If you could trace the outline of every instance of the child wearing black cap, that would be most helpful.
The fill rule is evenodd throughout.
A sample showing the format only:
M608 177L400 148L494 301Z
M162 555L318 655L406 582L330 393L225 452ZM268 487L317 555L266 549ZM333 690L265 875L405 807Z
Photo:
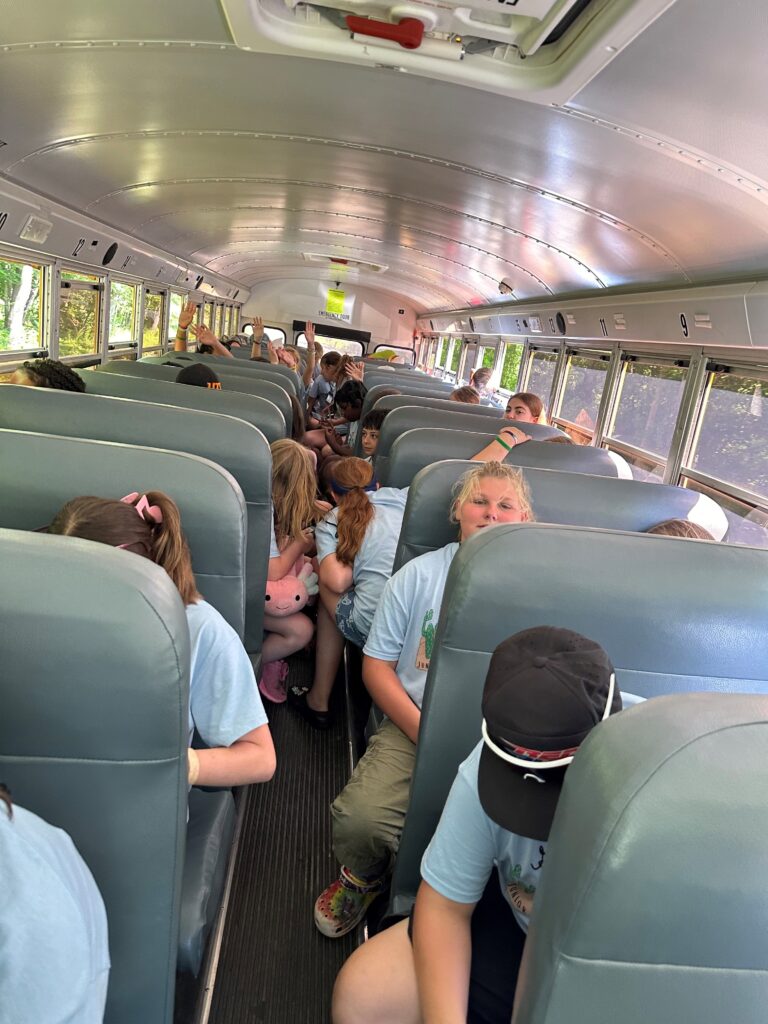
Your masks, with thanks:
M546 853L546 845L566 769L590 730L623 706L611 663L600 645L570 630L539 626L514 635L498 646L492 655L482 699L482 740L460 767L436 832L422 859L422 881L411 921L397 924L360 947L343 968L335 985L332 1016L334 1024L366 1022L409 1024L468 1022L475 1024L509 1024L525 937Z

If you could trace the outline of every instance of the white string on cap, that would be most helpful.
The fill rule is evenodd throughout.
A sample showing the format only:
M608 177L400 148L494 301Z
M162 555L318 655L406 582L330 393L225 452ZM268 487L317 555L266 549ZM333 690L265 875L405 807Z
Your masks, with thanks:
M519 758L502 749L489 737L486 721L483 717L481 727L482 737L485 744L500 758L518 767L529 769L535 767L537 771L566 766L573 762L573 755L549 761L541 761ZM608 699L600 722L605 721L610 715L615 689L615 674L611 673L609 684Z

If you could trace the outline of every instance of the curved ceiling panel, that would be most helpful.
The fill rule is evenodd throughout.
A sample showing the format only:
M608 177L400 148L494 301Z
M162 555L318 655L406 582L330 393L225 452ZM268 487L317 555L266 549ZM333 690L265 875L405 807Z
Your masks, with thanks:
M628 284L679 284L763 271L768 231L768 187L760 177L768 155L759 100L768 81L760 50L761 4L746 0L729 12L728 51L738 48L750 87L731 83L732 64L708 45L720 6L713 0L679 0L562 110L420 78L326 61L241 52L232 44L218 6L208 0L139 1L129 9L103 4L73 12L46 0L6 18L0 66L0 174L174 252L198 260L244 283L323 273L302 264L305 251L347 254L389 267L365 284L411 297L420 309L434 300L462 306L498 299L498 281L510 280L519 298Z

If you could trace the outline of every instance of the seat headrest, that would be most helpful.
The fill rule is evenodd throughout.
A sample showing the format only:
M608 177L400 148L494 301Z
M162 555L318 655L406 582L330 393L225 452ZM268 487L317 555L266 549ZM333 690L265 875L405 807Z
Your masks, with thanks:
M568 770L550 838L537 901L515 1024L540 1024L568 1019L575 1004L584 1019L636 1021L755 1022L765 1020L765 965L768 960L768 890L765 885L768 808L765 798L768 758L768 696L689 694L660 698L614 717L593 731Z

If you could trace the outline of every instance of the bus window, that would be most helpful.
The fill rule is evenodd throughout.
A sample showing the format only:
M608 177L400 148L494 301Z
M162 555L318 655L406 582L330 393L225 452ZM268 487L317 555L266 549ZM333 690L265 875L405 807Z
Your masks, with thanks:
M617 451L637 468L639 478L662 482L687 374L687 367L632 360L624 364L617 403L612 426L607 433L605 447Z
M217 304L215 308L213 332L217 337L221 337L224 332L223 327L223 306Z
M113 280L110 285L109 326L109 333L108 340L110 348L118 348L133 344L137 339L136 321L137 313L138 285Z
M72 356L98 353L99 346L100 279L95 276L82 274L64 269L61 274L61 285L59 303L59 358Z
M171 291L169 298L169 316L167 333L168 335L168 344L172 348L174 344L178 323L178 319L183 305L186 300L186 296L180 293Z
M396 353L396 358L392 361L399 364L403 364L409 366L413 366L415 362L415 354L412 349L386 344L381 344L374 347L372 354L374 354L378 351L385 350Z
M223 311L222 332L223 335L229 337L232 333L232 306L225 306Z
M557 361L557 353L535 349L532 353L527 383L525 388L526 392L532 392L541 398L545 411L547 411L554 378Z
M749 376L724 370L710 373L706 387L693 446L681 469L682 482L684 486L707 493L723 507L729 520L729 540L768 547L768 377Z
M523 346L519 344L507 343L505 348L500 378L500 388L511 394L517 390L518 381L523 350ZM491 359L490 364L486 363L485 358L487 351L493 352L493 349L486 349L482 365L493 367L495 360Z
M593 438L599 409L610 363L610 355L587 356L571 355L568 360L565 373L565 378L559 411L553 419L557 424L573 435L574 440L578 443L589 443Z
M214 302L205 302L203 306L202 319L203 324L213 330L214 308Z
M41 266L17 261L0 260L0 352L34 350L42 347L42 315L43 275Z
M363 346L361 342L350 340L346 340L330 338L324 336L316 329L315 340L322 345L324 353L333 350L358 358L364 354ZM303 331L297 337L296 343L298 347L307 347L306 337Z
M142 340L142 353L161 347L161 328L163 313L163 306L164 294L160 292L146 290L145 299Z
M488 346L480 347L481 358L476 363L475 368L493 368L495 360L496 351L494 347Z

